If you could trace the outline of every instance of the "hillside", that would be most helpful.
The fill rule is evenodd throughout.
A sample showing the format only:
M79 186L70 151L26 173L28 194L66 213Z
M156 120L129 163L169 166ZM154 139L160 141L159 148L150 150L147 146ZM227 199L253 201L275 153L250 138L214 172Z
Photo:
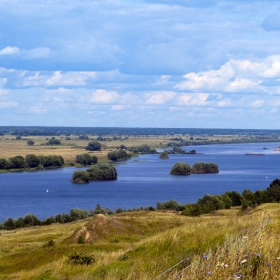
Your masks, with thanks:
M177 213L159 212L131 212L123 213L112 216L97 215L84 220L62 225L58 224L47 226L26 228L13 231L0 231L0 279L171 279L206 279L210 277L214 279L228 279L239 278L241 274L244 279L279 279L278 267L280 262L279 244L278 239L280 232L280 204L264 204L253 210L247 209L241 213L239 208L219 211L212 214L194 218L182 216ZM75 264L68 259L75 252L78 259L85 255L93 257L95 261L88 265L84 264Z

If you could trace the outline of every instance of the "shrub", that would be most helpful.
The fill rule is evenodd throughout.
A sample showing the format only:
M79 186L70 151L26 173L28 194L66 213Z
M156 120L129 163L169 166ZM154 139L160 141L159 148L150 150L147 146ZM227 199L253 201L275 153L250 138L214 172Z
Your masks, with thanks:
M191 170L190 166L186 163L184 162L180 162L182 163L175 163L171 170L170 174L175 175L189 175Z
M76 183L88 183L89 181L89 173L85 171L75 171L72 176L71 182Z
M78 237L77 242L79 244L85 244L85 236L82 234L81 233Z
M117 178L117 171L115 167L111 165L107 164L96 164L86 171L88 173L90 182L91 181L98 180L116 180Z
M84 264L89 265L95 262L93 255L89 255L82 253L74 252L68 257L71 263L74 264L79 264L83 265Z
M93 142L89 142L86 148L86 150L93 151L100 151L101 149L101 145L100 143L96 141L91 141Z
M34 145L35 142L33 140L29 139L28 138L27 145L33 146L31 145Z
M87 210L84 210L77 208L73 209L71 209L70 212L70 216L73 221L86 218L88 217L88 213Z
M164 159L169 159L169 156L167 151L164 151L160 153L159 158Z
M191 173L197 174L204 173L217 173L219 172L219 168L217 164L213 163L208 163L198 162L194 164L191 169Z

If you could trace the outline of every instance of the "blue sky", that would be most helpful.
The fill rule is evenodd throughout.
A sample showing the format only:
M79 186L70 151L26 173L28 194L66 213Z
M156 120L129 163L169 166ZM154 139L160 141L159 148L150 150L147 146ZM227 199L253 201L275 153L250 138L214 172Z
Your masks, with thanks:
M280 44L280 6L279 1L236 0L232 1L208 0L135 0L0 0L0 125L92 126L234 128L253 128L280 129Z

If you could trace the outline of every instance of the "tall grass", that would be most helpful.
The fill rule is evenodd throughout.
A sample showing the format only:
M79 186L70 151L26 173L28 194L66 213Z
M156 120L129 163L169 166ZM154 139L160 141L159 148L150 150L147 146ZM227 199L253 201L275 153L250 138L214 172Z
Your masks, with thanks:
M0 243L0 279L130 279L237 279L242 276L242 279L279 279L280 251L279 247L280 225L280 204L267 204L259 207L247 215L240 215L240 209L234 209L218 211L215 215L205 215L198 218L185 217L172 213L152 212L122 213L109 218L98 219L98 215L93 218L62 225L54 225L42 227L26 228L10 232L1 230ZM75 251L86 254L94 255L95 263L88 265L74 265L69 261L68 256ZM77 237L81 229L85 230L88 238L85 244L78 244ZM50 247L42 246L50 239L54 240L55 245Z

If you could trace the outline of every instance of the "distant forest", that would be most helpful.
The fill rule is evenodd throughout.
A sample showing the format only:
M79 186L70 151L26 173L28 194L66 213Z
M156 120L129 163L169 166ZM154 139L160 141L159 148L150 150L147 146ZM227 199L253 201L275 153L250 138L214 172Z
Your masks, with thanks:
M258 136L262 137L266 136L275 137L280 137L280 130L251 129L217 129L195 128L146 128L124 127L57 127L35 126L0 126L0 135L9 134L13 135L28 136L48 136L53 135L57 136L62 135L79 135L84 134L93 135L97 135L101 136L106 135L118 136L125 135L137 136L160 135L174 135L178 134L183 135L203 135L207 136L216 135L223 135L254 136L254 137Z

